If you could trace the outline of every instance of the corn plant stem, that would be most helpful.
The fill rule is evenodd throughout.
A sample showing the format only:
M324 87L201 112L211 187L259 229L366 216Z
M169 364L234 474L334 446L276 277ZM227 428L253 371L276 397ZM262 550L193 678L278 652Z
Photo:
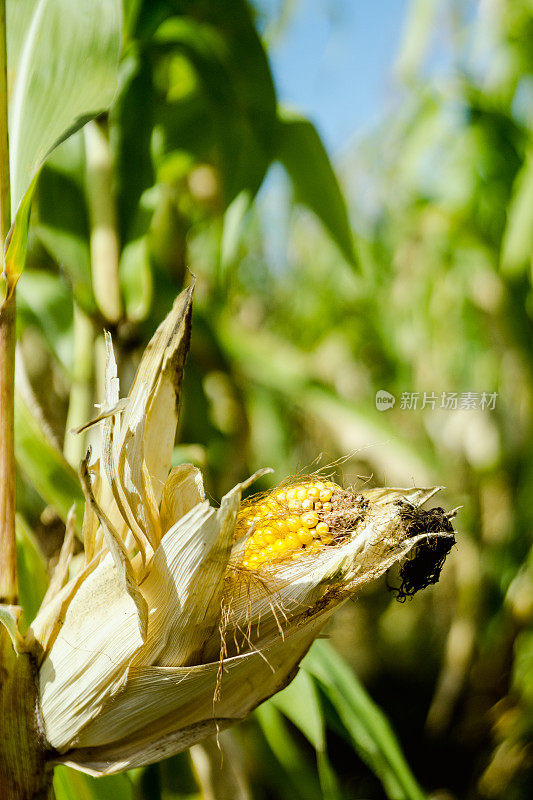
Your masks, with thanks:
M15 347L16 297L14 290L0 309L0 512L0 602L15 604L18 596L15 527L15 469L14 446L14 369ZM6 25L6 0L0 0L0 242L2 257L2 268L4 247L11 223L8 121Z
M109 323L116 324L122 315L122 307L119 282L119 242L117 230L115 205L112 187L112 162L108 140L96 121L91 121L84 128L86 159L86 177L87 197L90 221L90 244L92 281L95 298L101 312Z
M4 628L0 624L0 661L3 672L2 684L0 688L0 729L2 733L0 740L0 797L4 800L53 800L52 770L47 768L45 751L42 741L42 735L37 726L37 697L35 675L35 668L27 654L15 655L10 639Z
M8 94L7 85L7 59L6 36L6 0L0 0L0 119L0 227L2 243L4 243L9 230L11 213L10 204L10 182L9 159L9 141L7 119Z
M94 353L94 330L91 320L75 302L74 307L74 361L63 452L68 462L77 470L85 452L85 444L86 438L84 434L74 435L71 430L81 425L89 419L91 415L92 385Z

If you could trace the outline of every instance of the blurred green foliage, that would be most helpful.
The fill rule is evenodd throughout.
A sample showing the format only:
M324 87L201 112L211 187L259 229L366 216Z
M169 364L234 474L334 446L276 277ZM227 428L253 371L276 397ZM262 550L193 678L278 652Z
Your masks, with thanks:
M41 172L31 218L27 268L19 284L19 336L26 369L17 429L22 603L33 612L44 585L42 559L56 556L69 497L77 498L71 472L85 444L67 431L86 420L101 397L102 328L112 330L125 389L147 341L191 272L197 279L192 342L175 463L191 460L203 469L209 494L216 498L253 470L269 464L277 472L260 489L310 466L318 456L344 482L447 486L442 505L458 506L459 543L447 563L440 583L403 606L394 602L381 581L339 611L327 632L381 707L375 706L355 677L321 642L311 653L297 681L221 742L235 773L227 777L214 757L217 797L423 798L380 707L393 722L410 766L425 790L440 798L528 800L533 779L533 290L533 10L528 0L474 4L413 1L395 76L399 96L378 128L343 158L343 191L312 123L281 110L252 8L243 0L128 0L125 7L120 89L111 110L96 122L108 156L95 193L89 138L80 131L60 146ZM60 769L55 780L57 797L191 798L210 795L201 763L207 752L180 756L109 784ZM283 235L272 229L257 193L275 162L281 163L292 198L287 207L290 240L283 265L271 263L269 241ZM494 410L440 408L442 393L498 393ZM114 210L108 221L112 246L96 261L93 238L100 208ZM121 294L118 317L108 317L100 279L114 273ZM427 68L435 28L446 28L446 70ZM397 404L385 413L376 409L375 394L380 388L395 394ZM417 409L402 408L402 393L420 393ZM436 396L435 408L423 403L424 393Z

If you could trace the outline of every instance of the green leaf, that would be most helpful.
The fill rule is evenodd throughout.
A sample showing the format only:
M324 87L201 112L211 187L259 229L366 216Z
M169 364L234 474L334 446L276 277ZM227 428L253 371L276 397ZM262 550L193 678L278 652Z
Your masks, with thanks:
M220 0L206 5L202 10L201 21L183 16L166 19L158 29L155 39L159 50L169 52L182 52L194 68L209 115L209 123L214 137L217 154L216 163L222 175L226 206L243 190L248 190L252 196L257 192L275 153L276 117L276 97L267 57L252 20L248 4L242 0ZM177 114L169 119L167 108L163 113L167 121L165 128L165 152L184 148L181 128L183 124L182 103L176 103ZM192 147L203 136L203 129L195 126Z
M9 123L11 176L12 186L12 207L15 211L33 179L49 154L57 144L107 107L115 94L121 42L121 0L7 0L8 66L12 84L10 96Z
M73 365L72 330L73 318L72 297L68 287L59 275L42 270L27 268L22 279L17 288L18 317L17 328L20 335L29 325L40 331L49 348L66 370L71 370Z
M15 286L24 267L31 200L40 168L57 145L111 103L115 92L121 40L121 1L116 0L7 0L8 69L11 82L9 116L11 199L14 221L7 244L5 276L0 287L0 297L3 302Z
M31 201L37 178L35 177L21 203L14 223L6 240L5 257L5 270L0 279L0 302L4 302L12 292L23 269L25 264L27 248L27 241L30 217Z
M121 241L124 243L145 233L148 227L149 219L142 226L142 211L139 207L140 199L143 192L154 184L155 178L152 160L151 143L154 130L155 92L152 73L153 67L151 59L132 45L121 63L119 75L119 92L110 112L109 119L110 140L115 159L115 172L118 224ZM135 163L135 169L130 168Z
M19 606L13 606L0 604L0 624L3 624L7 631L11 639L12 645L15 652L22 652L24 646L21 634L19 628L19 620L21 609Z
M531 148L522 167L515 180L513 188L513 194L507 212L507 223L504 233L502 242L501 265L503 274L509 277L517 276L530 267L533 254L533 148Z
M15 451L17 462L31 484L48 504L52 505L60 517L64 522L72 504L76 503L76 526L79 534L83 517L84 501L83 495L78 477L59 450L52 444L20 394L16 392L15 403Z
M375 773L380 780L389 800L426 800L426 796L413 776L390 724L381 710L372 700L351 669L326 641L317 641L301 666L318 679L323 690L338 714L354 746L362 758Z
M270 701L304 734L314 747L316 751L318 772L324 800L336 800L342 796L335 773L329 762L326 749L326 727L325 720L314 678L304 670L300 670L296 677L287 688L273 697Z
M229 205L224 215L221 245L221 266L223 273L236 261L245 218L251 207L252 199L249 190L243 190L237 196Z
M79 131L60 145L50 158L40 174L36 191L36 207L32 222L32 230L38 237L45 248L58 265L62 275L72 287L78 304L89 313L95 311L95 302L92 289L89 243L89 227L85 193L85 158L83 136Z
M322 800L322 794L308 762L292 737L282 715L270 701L256 709L255 714L264 735L282 770L284 782L289 782L287 796L305 800Z
M53 786L56 800L133 800L134 796L133 787L128 777L120 774L96 779L77 771L64 766L57 766L54 771Z
M24 623L26 627L36 615L48 586L49 580L43 557L30 527L22 515L17 514L16 519L17 554L19 597L19 602L24 611Z
M287 171L293 183L297 200L307 206L318 216L349 263L356 267L357 259L346 203L327 153L317 131L310 121L300 116L285 114L278 119L278 150L277 157Z
M149 312L152 300L153 286L151 266L149 258L147 236L129 242L123 249L119 265L120 283L126 310L127 318L132 321L139 321L145 319Z
M288 687L273 697L271 701L306 737L317 750L325 749L325 723L316 688L311 675L304 670L300 670L298 674Z

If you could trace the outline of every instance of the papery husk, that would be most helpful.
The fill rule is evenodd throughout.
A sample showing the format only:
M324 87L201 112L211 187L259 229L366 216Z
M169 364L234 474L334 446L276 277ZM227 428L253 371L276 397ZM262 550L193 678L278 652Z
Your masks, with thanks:
M124 400L119 399L116 366L110 340L107 340L106 399L100 414L91 422L81 427L79 432L101 422L104 426L103 436L93 446L91 470L106 479L93 486L95 500L111 523L111 527L129 548L134 544L142 562L136 568L140 578L164 531L160 527L158 508L168 475L179 412L183 374L190 339L192 286L176 297L172 310L158 328L145 350L128 397ZM87 536L84 542L88 560L102 548L102 537L93 517L91 524L85 525Z
M79 738L75 749L63 755L62 762L95 775L109 774L147 764L187 748L211 734L241 720L260 703L287 685L296 674L297 666L329 617L331 610L309 620L307 625L285 641L279 636L260 652L252 652L225 660L219 701L214 702L214 692L219 680L219 662L179 668L148 667L131 670L123 691ZM124 737L117 741L117 731L124 733Z
M146 639L148 624L148 607L139 584L161 536L157 507L168 473L178 414L183 370L189 343L192 287L177 297L171 312L156 331L144 354L128 398L119 400L115 361L109 337L107 343L106 400L101 413L87 427L99 421L103 426L103 436L93 449L91 464L87 459L82 463L81 476L87 500L83 529L85 540L86 567L62 589L69 560L70 536L60 561L61 569L27 635L27 645L40 667L41 703L48 717L50 729L59 732L51 738L61 746L71 741L81 726L97 714L108 692L111 696L125 679L127 667ZM130 523L133 518L142 520L134 536ZM179 514L184 511L183 506L171 510Z

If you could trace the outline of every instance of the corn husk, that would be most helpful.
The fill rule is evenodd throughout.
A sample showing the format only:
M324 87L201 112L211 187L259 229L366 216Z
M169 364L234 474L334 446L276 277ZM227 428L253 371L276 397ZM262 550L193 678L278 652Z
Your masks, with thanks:
M94 775L108 774L154 762L186 748L240 720L294 677L299 663L335 609L365 583L377 577L402 558L424 537L411 535L399 511L399 501L419 508L437 489L386 489L363 492L369 513L334 547L325 548L313 558L291 559L259 574L240 569L243 542L235 542L235 529L242 493L260 473L233 488L216 509L206 500L200 471L189 464L169 470L178 413L181 382L190 333L191 290L181 294L147 348L128 397L121 400L111 341L107 339L106 401L94 423L101 436L80 471L87 502L84 522L85 562L80 572L64 585L72 548L72 536L67 537L57 577L25 640L39 665L39 695L45 738L55 763L65 763ZM430 536L450 535L436 530Z

